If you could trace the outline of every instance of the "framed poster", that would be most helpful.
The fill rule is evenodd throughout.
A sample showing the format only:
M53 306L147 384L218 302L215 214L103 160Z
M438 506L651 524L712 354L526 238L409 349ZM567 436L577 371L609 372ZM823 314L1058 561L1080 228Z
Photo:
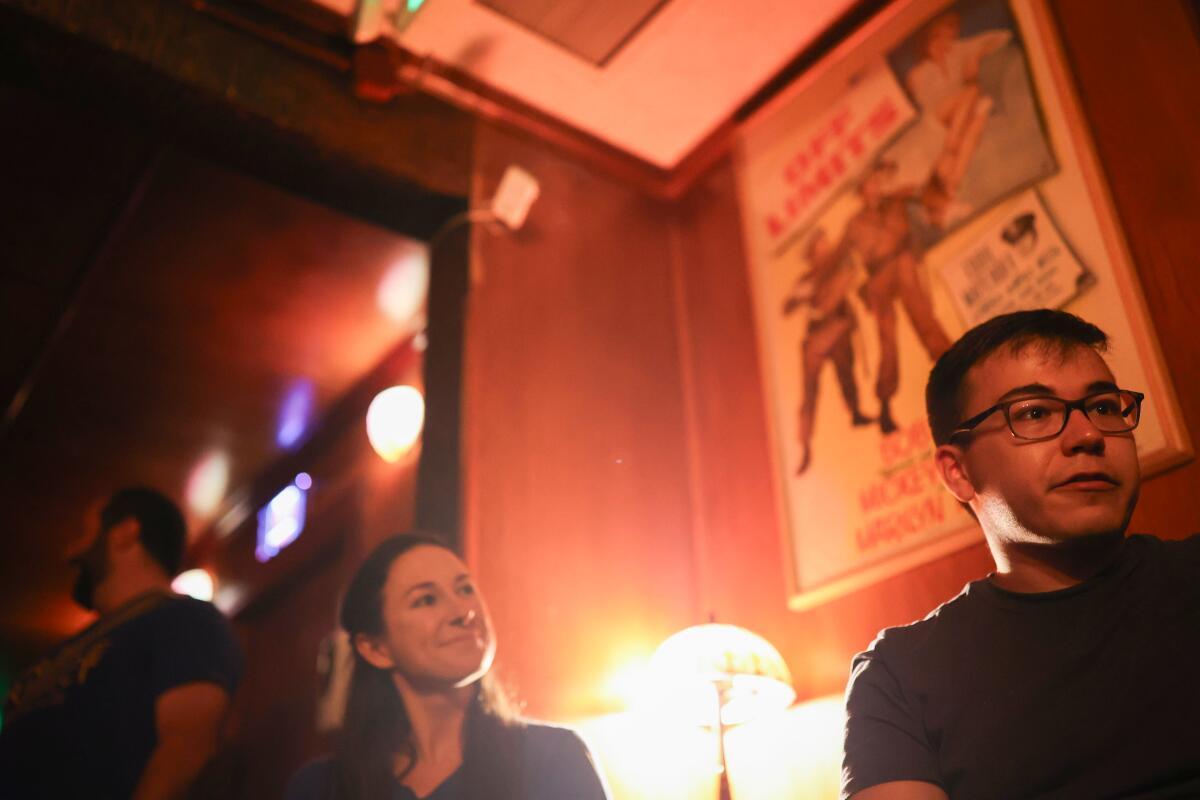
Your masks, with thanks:
M924 408L924 383L934 360L966 329L999 313L1023 308L1062 307L1098 324L1111 336L1110 364L1122 385L1147 392L1149 400L1136 436L1145 474L1190 458L1191 447L1046 5L1038 0L908 0L891 5L748 122L737 146L738 179L782 520L785 524L791 607L799 611L983 539L977 526L939 483Z

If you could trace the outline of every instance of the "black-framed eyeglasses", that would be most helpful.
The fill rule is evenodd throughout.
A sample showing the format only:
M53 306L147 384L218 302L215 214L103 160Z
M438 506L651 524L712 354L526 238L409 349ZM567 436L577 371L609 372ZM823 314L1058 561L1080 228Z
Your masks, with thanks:
M1079 409L1101 433L1112 434L1129 432L1136 428L1140 420L1141 405L1145 395L1136 391L1116 389L1093 393L1074 401L1069 401L1053 396L1030 396L998 403L957 425L950 438L969 432L995 412L1001 411L1014 438L1030 441L1046 440L1057 437L1065 428L1072 410Z

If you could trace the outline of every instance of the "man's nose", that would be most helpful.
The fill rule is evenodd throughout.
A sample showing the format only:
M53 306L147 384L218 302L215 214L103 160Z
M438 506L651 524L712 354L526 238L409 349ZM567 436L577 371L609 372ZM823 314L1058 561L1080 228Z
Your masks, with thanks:
M1060 437L1060 442L1064 452L1071 453L1076 452L1103 453L1105 448L1105 437L1103 433L1080 408L1071 408L1067 410L1067 417L1064 429Z

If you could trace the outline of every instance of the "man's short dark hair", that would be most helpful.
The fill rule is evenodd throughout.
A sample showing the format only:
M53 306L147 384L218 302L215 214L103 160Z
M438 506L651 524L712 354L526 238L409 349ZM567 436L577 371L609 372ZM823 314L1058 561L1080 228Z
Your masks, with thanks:
M1065 352L1077 346L1089 347L1101 353L1107 349L1108 337L1100 328L1070 313L1052 309L1039 309L1014 312L997 316L967 331L938 359L930 374L926 388L926 410L935 445L948 443L955 426L963 420L965 379L968 371L1004 345L1014 354L1033 342L1049 345Z
M127 519L134 518L138 521L140 529L140 542L149 555L164 569L168 576L174 576L180 570L186 546L186 523L177 505L163 494L153 489L142 487L132 487L122 489L113 494L102 510L100 516L101 530L107 530Z

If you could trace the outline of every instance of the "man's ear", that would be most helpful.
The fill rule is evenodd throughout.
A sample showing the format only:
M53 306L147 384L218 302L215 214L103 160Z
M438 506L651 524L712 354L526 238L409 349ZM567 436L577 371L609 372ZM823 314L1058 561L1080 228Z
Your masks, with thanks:
M132 548L141 546L140 536L141 532L140 523L136 517L128 517L109 528L106 535L108 551L110 555L128 552Z
M967 503L976 496L976 491L965 466L963 449L954 444L945 444L937 447L934 454L935 466L944 485L960 502Z
M388 670L394 668L394 662L390 655L377 638L362 633L354 634L353 641L354 648L367 663L379 669Z

